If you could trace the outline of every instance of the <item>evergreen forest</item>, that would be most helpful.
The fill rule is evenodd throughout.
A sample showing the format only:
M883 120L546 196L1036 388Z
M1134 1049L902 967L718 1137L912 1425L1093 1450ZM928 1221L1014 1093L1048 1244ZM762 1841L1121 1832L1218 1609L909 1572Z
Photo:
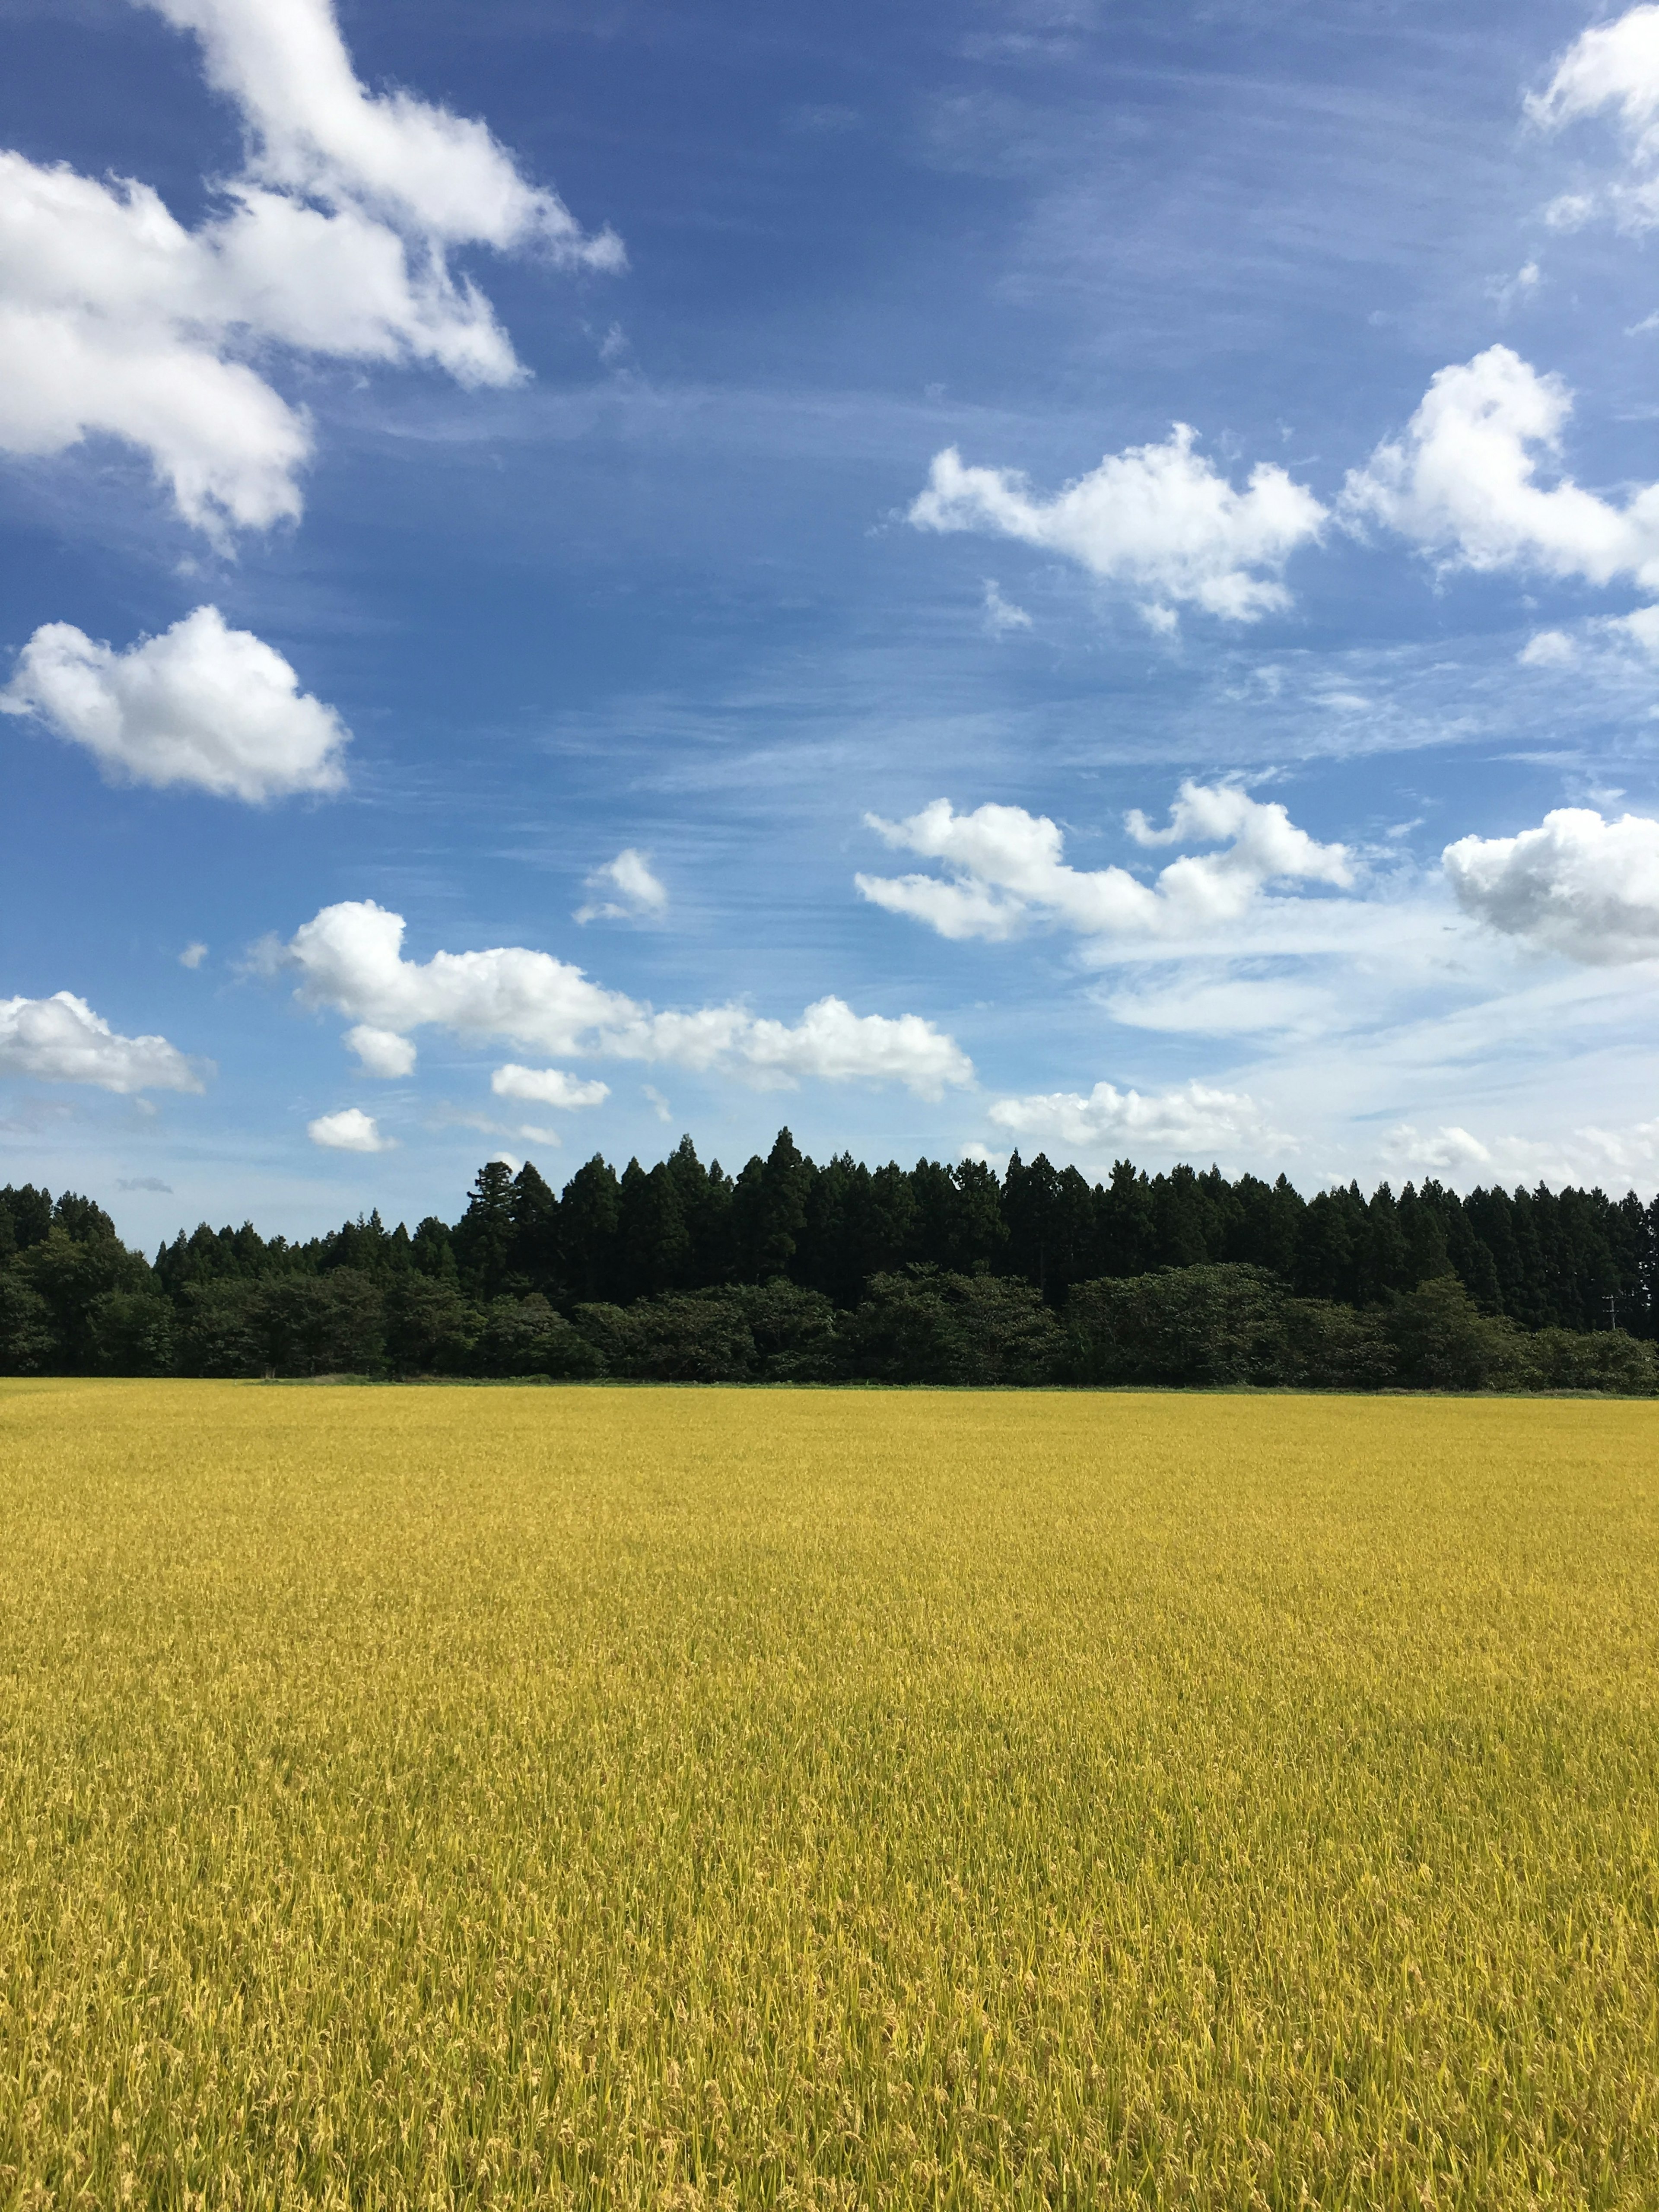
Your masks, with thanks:
M485 1164L459 1218L388 1228L374 1212L304 1243L204 1224L145 1258L121 1243L108 1214L88 1198L25 1185L0 1189L0 1374L411 1377L1190 1385L1654 1391L1659 1316L1659 1203L1577 1188L1450 1191L1436 1182L1301 1194L1289 1182L1182 1167L1152 1176L1120 1161L1103 1184L1046 1160L872 1167L843 1155L816 1165L784 1131L734 1177L700 1159L690 1138L654 1167L590 1160L556 1193L533 1165Z

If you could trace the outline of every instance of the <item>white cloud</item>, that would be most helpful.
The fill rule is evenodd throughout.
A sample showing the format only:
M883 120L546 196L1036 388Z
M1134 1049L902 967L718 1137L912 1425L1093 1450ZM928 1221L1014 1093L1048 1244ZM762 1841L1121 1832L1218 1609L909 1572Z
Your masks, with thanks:
M666 1097L651 1084L641 1085L641 1091L652 1106L656 1117L661 1123L672 1123L673 1118L672 1110Z
M344 902L325 908L300 929L281 955L302 975L299 995L308 1004L332 1006L364 1024L400 1036L422 1024L437 1024L474 1041L502 1035L554 1052L574 1051L595 1033L633 1037L641 1030L641 1011L632 1000L591 982L580 969L540 952L514 946L459 954L440 952L423 965L401 957L404 918L370 902Z
M204 942L198 940L189 944L179 956L179 964L189 970L198 970L207 956L209 948Z
M392 1148L392 1140L383 1136L375 1119L355 1106L319 1117L307 1124L307 1136L319 1147L362 1153L375 1153Z
M1549 131L1611 108L1618 111L1631 166L1630 176L1612 184L1604 198L1621 228L1638 233L1659 222L1659 180L1652 173L1659 165L1659 7L1640 4L1610 23L1595 26L1583 33L1565 53L1543 93L1528 98L1526 110L1534 121ZM1548 211L1556 228L1575 228L1596 211L1595 194L1564 195Z
M1559 232L1571 233L1592 220L1596 211L1596 201L1593 195L1580 193L1564 193L1553 199L1542 210L1543 219L1547 228Z
M487 1115L445 1106L426 1125L432 1129L466 1128L488 1135L514 1138L556 1147L562 1146L562 1139L556 1130L540 1124L503 1123Z
M976 530L997 532L1066 555L1133 595L1155 628L1173 629L1175 607L1188 604L1228 619L1249 622L1291 603L1279 576L1291 552L1319 536L1326 513L1314 495L1273 464L1257 464L1242 493L1194 450L1194 431L1177 423L1169 441L1106 456L1097 469L1067 485L1050 501L1034 496L1020 471L965 465L955 447L934 456L927 486L908 510L914 526L940 532Z
M1312 983L1288 975L1254 975L1239 972L1239 963L1223 960L1176 964L1172 974L1167 963L1158 963L1156 983L1113 991L1103 1002L1113 1020L1131 1026L1168 1034L1216 1036L1274 1034L1316 1038L1329 1036L1342 1028L1348 1012L1341 984L1334 977Z
M987 578L983 584L983 613L986 629L990 635L999 638L1032 629L1032 618L1026 610L1004 598L996 580Z
M1528 260L1512 277L1495 277L1488 282L1486 292L1503 313L1506 313L1518 300L1525 298L1536 290L1541 282L1541 271L1536 260Z
M99 182L0 151L0 448L26 456L56 454L92 434L110 434L144 449L186 520L221 535L227 526L264 527L301 511L296 475L312 451L310 426L252 368L228 353L233 332L247 321L231 298L215 232L186 233L149 188L130 181Z
M651 870L647 857L630 847L585 878L586 889L602 896L578 908L574 917L580 925L600 919L632 920L662 915L668 903L668 891Z
M356 1055L364 1073L382 1079L402 1079L412 1074L416 1063L416 1048L411 1040L395 1032L368 1024L358 1024L347 1031L343 1042Z
M1650 1177L1655 1166L1659 1164L1659 1119L1618 1130L1607 1130L1591 1125L1574 1131L1570 1142L1578 1159L1586 1164L1577 1171L1578 1180L1589 1174L1603 1174L1622 1178L1646 1174Z
M468 1040L503 1039L560 1057L592 1055L672 1063L698 1070L727 1066L760 1083L789 1082L805 1076L827 1080L898 1081L925 1098L972 1080L972 1065L953 1040L919 1017L857 1016L837 998L821 999L793 1025L755 1017L736 1004L664 1013L592 981L580 968L527 947L501 947L457 954L441 951L422 964L403 958L404 918L370 902L345 902L323 909L286 945L262 948L264 965L297 968L302 1003L333 1006L361 1024L400 1037L422 1024L441 1026Z
M249 143L245 172L220 187L218 210L195 231L182 227L151 188L130 179L96 180L0 152L0 446L16 453L52 454L100 433L144 449L186 520L221 538L232 527L264 527L301 511L297 475L313 449L310 425L242 356L271 343L337 359L432 362L466 385L512 383L523 373L485 297L447 265L450 249L471 243L609 269L621 264L614 237L586 238L557 198L529 184L484 127L398 91L374 98L357 82L328 0L151 0L168 21L201 38L210 81L240 106Z
M1433 1173L1449 1172L1492 1165L1493 1155L1487 1146L1457 1125L1444 1125L1432 1131L1420 1131L1409 1123L1401 1123L1389 1131L1383 1143L1383 1157L1401 1166Z
M1625 617L1607 618L1605 627L1607 632L1616 635L1621 633L1645 653L1659 658L1659 605L1638 608Z
M490 1087L495 1095L571 1110L599 1105L610 1096L608 1085L597 1079L585 1080L557 1068L533 1069L511 1062L493 1071Z
M871 902L921 921L949 939L1006 939L1032 921L1057 924L1092 938L1164 936L1238 920L1273 882L1310 881L1346 887L1354 880L1350 854L1341 844L1321 845L1291 823L1282 804L1259 802L1233 786L1205 787L1189 781L1182 785L1168 827L1154 830L1138 811L1127 817L1130 834L1141 846L1224 842L1224 852L1175 860L1150 886L1118 866L1091 872L1077 871L1063 862L1063 833L1052 819L992 803L960 816L942 799L900 823L868 814L866 823L889 844L944 863L948 876L855 877L856 888Z
M1234 1152L1243 1148L1283 1149L1291 1140L1270 1127L1259 1104L1247 1094L1219 1090L1195 1081L1155 1094L1119 1091L1109 1083L1097 1083L1090 1094L1059 1093L999 1099L989 1109L989 1120L1018 1138L1086 1151L1121 1144L1196 1153Z
M1496 345L1470 361L1438 370L1400 441L1380 445L1364 468L1348 476L1342 502L1350 518L1384 523L1447 564L1483 571L1528 568L1603 585L1626 575L1646 586L1659 586L1659 485L1646 486L1617 507L1563 477L1547 489L1535 480L1539 459L1554 456L1573 401L1559 377L1540 374L1507 347Z
M972 1065L954 1042L918 1015L858 1017L840 998L828 995L806 1008L799 1022L792 1025L765 1018L750 1020L738 1046L742 1061L758 1076L785 1083L807 1077L830 1081L900 1082L922 1097L938 1097L945 1085L964 1085L972 1080Z
M1548 1138L1498 1135L1486 1143L1454 1124L1425 1133L1402 1123L1389 1132L1383 1146L1384 1161L1411 1170L1447 1175L1462 1185L1475 1179L1499 1185L1510 1182L1620 1186L1641 1182L1651 1187L1659 1161L1659 1119L1611 1129L1591 1125L1576 1127Z
M254 137L249 173L277 189L328 202L351 199L383 211L422 236L454 245L477 240L502 250L534 245L563 262L612 269L622 264L621 244L610 234L587 237L555 193L529 184L483 123L458 117L400 90L372 97L356 78L329 0L146 0L171 22L201 39L210 82L238 104Z
M13 679L0 696L0 712L34 716L62 738L86 746L111 781L191 787L254 803L300 792L336 793L346 781L339 757L350 735L334 709L300 690L295 672L280 653L250 632L229 629L216 606L199 607L160 636L144 638L122 653L64 622L43 625L23 647Z
M41 1080L87 1084L123 1095L153 1089L198 1093L203 1088L201 1064L194 1064L160 1036L125 1036L117 1033L77 995L64 990L45 999L0 999L0 1075L22 1076Z
M1577 658L1577 649L1573 641L1566 633L1558 629L1548 629L1534 634L1517 657L1520 665L1536 667L1564 667L1574 665Z
M1459 903L1466 912L1494 929L1585 963L1608 964L1659 956L1659 820L1630 814L1611 822L1592 809L1567 808L1551 811L1540 827L1508 838L1466 837L1445 848L1442 862Z

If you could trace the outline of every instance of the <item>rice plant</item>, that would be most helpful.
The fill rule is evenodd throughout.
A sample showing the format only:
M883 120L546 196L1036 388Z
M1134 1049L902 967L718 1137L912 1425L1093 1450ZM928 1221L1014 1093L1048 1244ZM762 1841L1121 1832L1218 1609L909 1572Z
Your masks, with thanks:
M422 2207L1652 2207L1659 2196L1659 1413L1650 1403L992 1393L283 1388L231 1384L15 1382L0 1400L0 2206Z

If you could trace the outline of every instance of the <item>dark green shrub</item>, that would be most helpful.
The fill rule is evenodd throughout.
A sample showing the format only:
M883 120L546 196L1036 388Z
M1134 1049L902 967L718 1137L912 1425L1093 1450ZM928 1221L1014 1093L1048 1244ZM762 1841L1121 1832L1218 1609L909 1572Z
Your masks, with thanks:
M57 1371L61 1364L60 1347L51 1310L45 1298L15 1270L0 1270L0 1375L23 1376Z
M753 1343L756 1374L763 1381L823 1382L840 1379L847 1373L847 1350L840 1334L836 1310L829 1297L818 1291L802 1288L781 1277L760 1285L744 1285L696 1295L729 1301L746 1323Z
M872 1276L866 1301L842 1323L852 1372L875 1381L976 1386L1037 1385L1058 1379L1064 1347L1059 1324L1034 1287L1018 1279L942 1273L921 1268Z
M343 1267L320 1277L298 1273L271 1275L262 1283L255 1310L266 1364L285 1376L336 1372L373 1375L381 1370L385 1350L380 1289L372 1276Z
M1399 1360L1382 1313L1376 1309L1361 1310L1323 1301L1286 1298L1282 1310L1279 1379L1290 1387L1348 1392L1373 1390L1388 1386L1396 1379Z
M1519 1340L1524 1367L1524 1387L1540 1389L1595 1391L1621 1395L1651 1395L1659 1391L1659 1367L1653 1346L1615 1329L1587 1334L1549 1328Z
M147 1262L98 1227L104 1218L94 1210L88 1237L79 1239L55 1222L47 1236L19 1255L12 1265L17 1276L46 1303L56 1341L55 1365L60 1372L88 1373L99 1370L93 1316L99 1301L110 1291L145 1291L154 1281Z
M475 1371L495 1377L541 1375L561 1380L588 1379L604 1372L605 1363L594 1346L538 1292L520 1299L501 1297L489 1302L472 1356Z
M261 1285L256 1281L228 1279L191 1283L178 1295L179 1321L175 1354L179 1371L192 1376L226 1378L258 1376L268 1364L261 1320Z
M92 1370L101 1375L137 1376L165 1375L173 1370L177 1326L172 1301L152 1291L114 1290L102 1293L94 1303L88 1315L88 1350Z
M1285 1359L1285 1290L1267 1271L1243 1264L1223 1263L1171 1269L1135 1278L1103 1279L1074 1285L1065 1309L1067 1378L1085 1384L1134 1383L1181 1386L1276 1382L1282 1378Z
M478 1310L461 1297L453 1264L447 1273L429 1276L412 1269L395 1278L386 1289L384 1303L386 1356L394 1373L416 1372L465 1373L482 1325Z
M720 1291L694 1294L674 1294L640 1300L626 1309L602 1304L578 1305L573 1316L578 1329L601 1358L608 1372L623 1379L673 1382L730 1382L753 1380L759 1366L754 1338L739 1303L730 1292Z
M1461 1391L1523 1388L1526 1371L1525 1341L1510 1322L1481 1315L1458 1278L1447 1273L1423 1282L1416 1291L1396 1297L1387 1311L1385 1326L1397 1355L1399 1380L1408 1388Z

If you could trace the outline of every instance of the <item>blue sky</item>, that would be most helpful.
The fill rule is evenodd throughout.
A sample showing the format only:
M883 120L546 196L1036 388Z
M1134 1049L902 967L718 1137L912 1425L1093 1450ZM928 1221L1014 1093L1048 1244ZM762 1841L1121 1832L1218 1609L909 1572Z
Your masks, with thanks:
M786 1120L813 1153L1178 1159L1326 1179L1659 1182L1652 1018L1659 951L1659 9L1430 4L673 8L256 0L0 0L0 707L8 793L0 994L0 1177L91 1189L146 1242L205 1214L302 1234L373 1203L391 1217L455 1212L481 1158L532 1158L556 1185L592 1152L655 1158L682 1132L734 1167Z

